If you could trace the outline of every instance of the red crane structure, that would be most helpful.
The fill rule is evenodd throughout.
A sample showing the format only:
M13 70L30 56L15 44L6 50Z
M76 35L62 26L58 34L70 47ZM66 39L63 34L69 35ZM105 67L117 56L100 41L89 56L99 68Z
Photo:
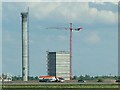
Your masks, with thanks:
M60 28L56 27L48 28L46 29L61 29L70 30L70 80L72 80L72 32L73 30L78 31L79 31L84 28L81 27L77 28L73 28L72 25L72 23L70 23L70 28Z
M72 23L70 23L70 30L69 28L70 32L70 80L72 80L72 31L74 30L79 31L84 28L82 28L82 27L74 29L72 26Z

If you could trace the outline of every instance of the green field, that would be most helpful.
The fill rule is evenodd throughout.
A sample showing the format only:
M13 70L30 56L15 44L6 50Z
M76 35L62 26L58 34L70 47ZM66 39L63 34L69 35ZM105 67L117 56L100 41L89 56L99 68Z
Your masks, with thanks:
M44 90L42 89L46 90L50 89L49 90L57 89L56 90L60 89L65 90L63 89L67 90L71 90L69 89L75 90L73 89L82 90L119 90L119 88L118 84L32 84L28 85L25 84L21 85L4 85L2 86L3 90L27 90L25 89L30 90Z

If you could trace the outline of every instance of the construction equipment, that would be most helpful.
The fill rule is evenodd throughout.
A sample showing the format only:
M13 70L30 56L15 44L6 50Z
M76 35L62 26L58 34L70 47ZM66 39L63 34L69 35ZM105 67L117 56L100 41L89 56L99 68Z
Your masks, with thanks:
M73 28L72 25L72 23L70 23L70 28L57 27L45 28L48 29L61 29L70 30L70 80L72 80L72 31L74 30L75 31L79 31L83 29L82 27L77 28Z

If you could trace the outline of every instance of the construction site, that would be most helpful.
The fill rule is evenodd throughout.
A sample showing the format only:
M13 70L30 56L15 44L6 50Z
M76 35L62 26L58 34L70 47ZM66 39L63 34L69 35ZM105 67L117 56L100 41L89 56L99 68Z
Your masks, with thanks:
M52 19L47 18L44 13L40 14L46 17L40 20L42 21L37 20L37 18L33 18L34 14L38 17L41 15L34 13L29 11L33 11L28 7L24 12L17 12L18 16L20 20L18 22L19 24L14 28L20 28L17 30L22 30L16 35L22 36L18 39L22 42L19 42L20 46L12 46L15 47L19 47L19 51L14 52L14 53L19 52L19 57L16 56L16 63L18 59L19 61L16 66L16 69L21 75L18 75L18 77L8 73L7 74L3 73L0 77L0 81L3 85L3 89L11 89L15 88L19 89L23 88L24 90L27 89L38 89L45 88L46 90L46 87L50 89L57 88L91 88L91 90L94 88L111 88L111 90L113 90L113 88L117 90L119 87L120 77L113 74L113 72L108 70L112 64L116 65L116 63L108 60L111 59L116 59L115 55L112 53L116 51L116 50L115 46L111 48L111 41L109 45L106 44L109 40L105 38L105 40L103 40L102 34L106 36L107 36L107 34L103 34L103 30L99 34L97 30L101 30L103 29L101 28L97 29L99 25L93 24L93 27L91 23L96 21L91 21L90 23L84 24L83 24L86 20L82 19L88 15L83 15L83 18L77 21L73 20L71 18L77 18L75 17L75 12L74 14L71 7L71 3L67 5L71 8L71 12L66 14L67 10L70 11L66 8L66 12L62 13L67 15L66 17L64 16L65 19L59 21L63 22L61 26L60 23L56 23L57 21L56 17L60 16L59 15L55 17L56 16L52 13L53 12L49 13L51 15ZM96 11L97 13L97 9L92 8L90 16L91 15L93 15ZM41 38L37 36L35 38L36 33L40 33ZM115 37L113 40L115 42L116 38L113 34L112 38ZM54 16L56 21L52 23ZM105 62L108 66L105 69ZM51 36L49 36L49 32L52 32ZM21 66L21 71L17 68ZM12 57L11 61L15 59L15 58L11 56ZM88 8L87 4L83 4L87 7ZM59 35L59 32L64 33ZM94 25L96 25L96 27L94 30ZM106 70L106 72L102 72L101 70L105 71ZM79 5L76 2L75 5ZM104 16L100 14L102 18ZM110 32L114 33L113 32L112 29ZM106 43L104 45L100 43ZM113 57L115 58L110 58L109 56ZM8 66L4 66L6 70L6 68ZM48 21L51 22L51 23L46 22ZM110 51L106 52L108 51L106 50L112 50ZM56 6L57 10L60 10L57 8ZM90 19L88 21L92 19L90 17ZM77 22L82 22L82 25L81 23ZM58 38L56 37L54 36L58 36ZM111 52L110 54L107 52ZM14 68L12 68L11 72ZM111 70L115 71L114 69ZM61 9L60 12L62 12ZM94 18L94 16L91 17ZM43 20L46 19L46 21ZM36 24L37 22L38 26ZM74 43L77 42L77 44ZM65 5L64 3L63 6ZM42 12L44 11L39 11ZM90 27L91 29L88 28ZM73 35L75 34L76 36ZM18 44L13 44L16 45ZM38 50L37 52L35 51ZM11 52L10 55L12 54ZM74 67L73 65L74 62ZM45 70L46 67L46 72ZM98 72L95 71L97 70ZM102 73L104 74L99 74Z
M72 75L72 31L80 31L84 28L81 27L75 28L74 29L71 22L69 28L62 28L64 30L68 30L70 33L69 37L70 35L69 42L69 51L63 51L65 50L50 52L52 51L45 51L46 53L47 72L47 75L42 76L38 76L39 81L42 82L57 82L55 81L59 78L63 78L64 82L69 83L78 83L78 81L76 80L72 80L73 76ZM29 7L27 12L22 12L21 15L22 21L21 19L22 23L21 21L22 31L21 29L22 33L22 39L21 37L22 41L22 80L24 82L28 81L29 83L29 25L30 27L29 22ZM112 83L116 83L114 79L110 81L105 81L105 83L109 82ZM53 27L55 28L52 27L52 29L61 29L61 28L57 28ZM79 81L82 82L87 82L85 81ZM87 83L90 83L88 80ZM93 81L93 83L95 82L97 81ZM21 81L19 82L20 84L21 82ZM36 82L35 80L34 83Z
M79 31L83 28L81 27L77 28L73 28L72 25L72 23L70 23L70 27L68 28L63 28L70 31L70 50L68 52L63 50L56 52L49 52L48 50L47 54L47 58L48 70L48 75L51 76L56 76L57 78L57 76L65 78L65 80L72 80L72 31L74 30ZM23 81L28 81L29 71L29 24L28 26L29 22L29 10L28 8L28 12L25 12L21 13L22 17L22 73Z

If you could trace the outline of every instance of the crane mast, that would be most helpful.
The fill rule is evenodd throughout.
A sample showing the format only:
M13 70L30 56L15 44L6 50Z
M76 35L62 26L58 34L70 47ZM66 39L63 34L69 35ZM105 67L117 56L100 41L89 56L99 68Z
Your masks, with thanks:
M72 31L73 27L72 29L72 23L70 23L70 80L72 80Z

